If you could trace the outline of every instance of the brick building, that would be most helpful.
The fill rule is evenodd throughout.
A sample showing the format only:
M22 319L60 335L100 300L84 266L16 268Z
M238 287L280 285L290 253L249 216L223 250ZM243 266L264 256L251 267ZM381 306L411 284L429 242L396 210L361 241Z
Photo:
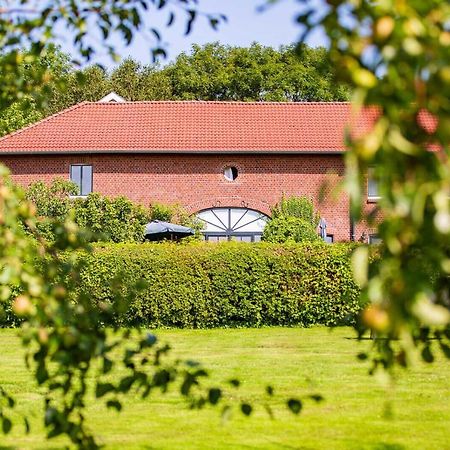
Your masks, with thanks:
M272 205L279 201L282 195L301 195L310 197L327 224L328 240L340 241L359 237L368 231L361 225L353 227L350 220L348 197L337 189L344 176L344 134L351 121L354 132L363 133L373 124L374 113L366 112L356 120L351 120L351 106L347 103L255 103L229 102L124 102L117 96L111 95L101 101L81 103L30 126L0 139L0 160L10 168L14 181L25 186L36 180L50 181L56 177L71 179L79 185L81 196L93 191L109 196L123 195L145 205L155 202L183 204L192 214L198 214L206 223L206 236L211 240L225 239L232 235L241 240L258 240ZM373 198L367 198L369 208Z

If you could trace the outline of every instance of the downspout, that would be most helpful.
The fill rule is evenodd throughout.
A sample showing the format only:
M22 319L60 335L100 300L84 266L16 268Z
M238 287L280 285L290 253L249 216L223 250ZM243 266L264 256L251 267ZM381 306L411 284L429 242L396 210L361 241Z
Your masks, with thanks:
M351 211L350 210L349 217L349 221L350 237L350 241L353 242L355 241L355 222L351 213Z

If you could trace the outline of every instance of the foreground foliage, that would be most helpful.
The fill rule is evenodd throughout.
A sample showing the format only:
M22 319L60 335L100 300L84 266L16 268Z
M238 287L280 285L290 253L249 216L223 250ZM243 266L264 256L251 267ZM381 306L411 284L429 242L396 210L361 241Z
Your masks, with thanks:
M368 268L368 250L360 247L355 254L355 273L363 291L363 297L372 303L364 315L364 324L386 338L375 343L379 353L374 359L374 365L383 368L398 364L407 365L417 350L430 363L434 358L428 339L431 335L439 341L442 352L450 358L450 304L449 297L450 253L450 169L449 156L450 134L450 5L447 0L373 1L329 1L325 14L317 15L318 8L314 1L302 0L306 10L298 18L306 33L322 26L330 38L330 56L338 68L338 79L347 81L354 89L353 99L356 115L362 106L374 108L378 113L373 129L364 135L349 134L350 151L346 154L347 188L350 195L354 217L372 222L374 217L364 217L362 206L365 199L365 177L370 166L378 179L380 197L379 206L383 220L379 228L379 236L384 242L381 258ZM395 338L400 338L401 347L392 346Z

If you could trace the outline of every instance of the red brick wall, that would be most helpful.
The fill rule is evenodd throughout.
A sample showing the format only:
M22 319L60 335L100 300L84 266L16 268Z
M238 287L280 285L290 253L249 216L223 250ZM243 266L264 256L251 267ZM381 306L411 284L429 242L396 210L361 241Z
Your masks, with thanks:
M282 195L305 195L314 199L317 208L328 223L328 232L334 235L335 241L348 240L350 236L348 197L336 188L343 177L344 165L340 155L186 155L136 155L109 155L13 156L0 158L12 171L14 181L25 186L36 180L50 181L56 177L69 178L69 164L84 163L93 164L93 190L108 196L124 195L134 201L147 205L153 201L165 203L182 203L192 213L215 206L245 206L269 214L271 205L279 201ZM240 172L238 178L232 182L225 180L223 170L227 165L236 166ZM320 192L325 191L324 202L319 202ZM365 231L358 227L356 239Z

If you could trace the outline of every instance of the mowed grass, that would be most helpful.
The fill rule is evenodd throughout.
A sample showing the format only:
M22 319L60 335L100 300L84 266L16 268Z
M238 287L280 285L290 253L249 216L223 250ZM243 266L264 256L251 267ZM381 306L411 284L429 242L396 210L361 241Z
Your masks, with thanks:
M136 396L127 400L122 414L109 410L91 396L88 412L91 427L107 449L374 449L378 450L423 449L450 449L450 364L442 357L430 366L420 363L411 370L401 373L394 390L388 394L373 377L368 376L368 362L359 362L355 356L370 345L370 340L356 341L350 328L329 329L321 327L307 329L291 328L157 331L159 338L172 344L174 357L192 358L203 362L211 374L210 384L221 383L236 376L243 382L238 392L228 389L230 402L237 404L241 399L256 405L256 412L248 419L236 411L226 423L221 420L220 409L209 407L201 411L191 411L176 392L154 395L145 401ZM67 444L66 440L46 441L41 421L42 395L24 365L22 348L14 330L1 330L0 384L18 399L17 412L32 415L32 433L26 436L22 426L16 426L9 437L0 436L0 448L35 449L60 448ZM303 411L298 417L288 413L281 400L290 396L303 396L318 392L326 398L322 403L305 402ZM272 420L263 410L264 390L269 383L275 387L276 397L271 401L276 417ZM391 399L391 418L386 415L386 400Z

